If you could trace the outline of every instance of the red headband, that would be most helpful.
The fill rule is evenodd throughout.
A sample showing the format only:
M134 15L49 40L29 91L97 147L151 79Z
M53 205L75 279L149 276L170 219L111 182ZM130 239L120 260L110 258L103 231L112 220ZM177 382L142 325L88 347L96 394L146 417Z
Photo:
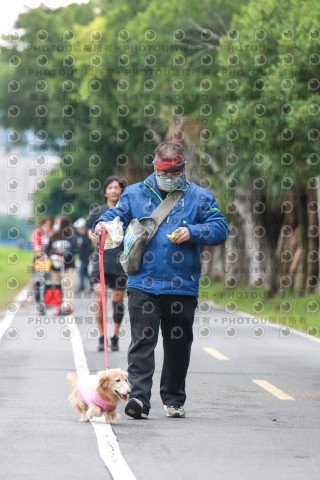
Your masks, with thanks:
M169 159L167 160L163 159L156 153L153 163L155 167L159 170L165 170L170 168L177 164L181 164L181 166L183 166L185 162L184 161L181 153L178 156L173 159Z

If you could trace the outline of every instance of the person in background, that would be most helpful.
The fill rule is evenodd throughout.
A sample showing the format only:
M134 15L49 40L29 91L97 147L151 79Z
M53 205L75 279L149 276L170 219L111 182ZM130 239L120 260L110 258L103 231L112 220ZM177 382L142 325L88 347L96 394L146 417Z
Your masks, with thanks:
M50 261L47 269L45 263L46 259L46 255L44 253L44 249L48 246L49 240L53 233L53 220L50 216L46 216L41 219L39 223L39 227L32 231L31 240L31 245L34 252L33 265L32 264L33 272L33 286L35 298L36 302L40 300L40 292L42 277L44 273L45 278L48 278L50 274L49 272L50 268Z
M39 227L33 230L31 237L31 244L34 251L35 255L41 252L45 249L49 242L49 240L53 233L53 220L50 216L46 216L41 219L39 223Z
M87 234L86 226L86 222L84 218L79 218L73 225L77 232L78 236L77 235L78 252L80 261L79 278L79 286L77 292L81 292L85 290L85 280L90 278L88 271L89 261L90 256L93 250L92 243Z
M115 207L122 192L122 187L119 178L115 176L111 176L105 180L102 191L105 203L93 210L87 219L86 223L89 237L95 247L92 257L92 266L91 281L96 297L97 304L96 315L96 320L100 335L98 349L98 351L104 351L104 339L103 322L100 279L99 268L99 238L93 234L91 228L94 222L105 212L111 207ZM120 256L123 251L123 242L119 247L109 250L105 250L103 256L104 270L106 286L112 290L112 298L114 326L113 335L111 338L111 351L119 351L118 334L124 313L124 305L123 300L126 287L127 278L120 262Z
M54 235L49 239L49 243L45 249L45 254L51 258L52 262L52 279L56 282L61 282L61 269L59 264L64 263L64 280L63 285L64 297L64 301L60 308L59 306L55 307L54 314L58 315L62 313L71 314L73 310L74 291L76 279L75 254L77 251L77 239L69 216L59 215L55 218L54 226L53 224Z

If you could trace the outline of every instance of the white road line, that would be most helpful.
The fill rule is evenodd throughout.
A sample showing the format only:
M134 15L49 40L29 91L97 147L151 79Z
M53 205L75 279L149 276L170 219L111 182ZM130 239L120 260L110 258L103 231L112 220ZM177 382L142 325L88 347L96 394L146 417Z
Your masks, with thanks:
M15 314L12 314L8 313L4 318L4 319L0 321L0 340L6 331L7 331L11 324L15 316Z
M216 349L212 347L203 347L203 350L207 352L210 355L219 360L229 360L229 358Z
M257 316L255 316L246 312L239 311L235 312L242 316L245 316L249 318L257 320L257 319L264 323L266 325L270 326L279 330L282 328L286 327L286 325L278 323L274 323L270 322L267 320ZM296 328L289 327L295 335L299 336L299 337L313 341L317 343L320 343L320 338L318 337L313 337L312 335L308 335L307 333L300 330L294 329Z
M269 322L269 321L260 317L252 315L247 312L245 312L237 310L234 314L238 314L244 317L245 318L250 318L256 320L258 320L266 325L270 326L277 329L282 329L280 328L286 327L286 325ZM302 338L310 340L317 343L320 343L320 338L309 335L307 333L297 329L290 327L290 328L294 334ZM213 308L216 308L223 309L223 305L218 304L212 301L209 301Z
M294 398L288 395L270 383L264 380L251 380L255 383L267 391L281 400L295 400Z
M7 313L4 318L0 321L0 341L4 334L9 328L12 322L19 310L19 306L17 312L13 313ZM28 284L18 292L18 294L14 297L13 302L15 302L21 304L22 301L26 298L30 285Z
M99 452L102 459L111 476L115 480L136 480L136 478L122 456L117 439L110 425L105 423L102 419L103 417L98 418L94 417L90 422L96 434ZM81 335L74 318L72 317L73 324L72 322L73 335L71 341L72 347L77 373L79 377L90 374L85 354Z
M85 354L81 335L76 323L74 317L69 317L72 321L73 336L71 338L71 342L73 353L77 374L79 378L85 375L89 375L90 373L87 362Z

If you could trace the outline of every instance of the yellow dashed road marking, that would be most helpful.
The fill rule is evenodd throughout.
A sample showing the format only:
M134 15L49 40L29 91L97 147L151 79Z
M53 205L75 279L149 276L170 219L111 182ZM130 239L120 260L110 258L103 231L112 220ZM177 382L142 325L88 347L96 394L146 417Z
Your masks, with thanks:
M203 349L209 354L215 358L219 360L229 360L229 358L224 355L220 352L214 348L210 347L204 347Z
M252 381L272 394L281 400L295 400L294 398L284 393L284 392L268 382L264 380L252 380Z

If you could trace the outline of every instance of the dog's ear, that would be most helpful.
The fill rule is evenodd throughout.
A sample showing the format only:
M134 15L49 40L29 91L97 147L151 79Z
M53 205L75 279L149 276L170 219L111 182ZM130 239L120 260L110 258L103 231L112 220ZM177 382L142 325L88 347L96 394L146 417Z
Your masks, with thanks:
M98 373L98 380L96 389L97 388L106 388L108 384L109 377L108 372L104 371L102 371Z

